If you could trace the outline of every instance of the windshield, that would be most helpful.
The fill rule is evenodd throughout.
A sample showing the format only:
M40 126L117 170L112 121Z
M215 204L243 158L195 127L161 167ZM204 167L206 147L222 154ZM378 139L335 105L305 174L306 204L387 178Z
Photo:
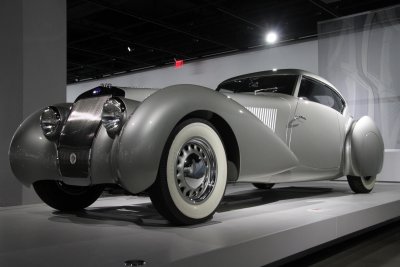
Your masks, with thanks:
M272 76L251 77L228 81L222 83L218 86L217 91L233 93L254 93L255 95L265 93L279 93L283 94L292 95L297 81L298 75L270 75Z

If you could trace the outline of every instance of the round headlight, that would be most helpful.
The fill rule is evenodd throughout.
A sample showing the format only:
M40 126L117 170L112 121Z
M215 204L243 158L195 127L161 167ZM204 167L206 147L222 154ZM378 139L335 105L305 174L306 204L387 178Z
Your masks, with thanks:
M113 137L117 134L118 134L122 127L126 109L124 104L121 100L114 98L110 98L104 103L103 108L101 119L102 119L102 123L110 136Z
M59 111L54 107L50 106L46 108L45 108L42 113L40 119L40 123L43 133L46 137L50 139L55 137L59 132L59 131L61 124L61 117Z

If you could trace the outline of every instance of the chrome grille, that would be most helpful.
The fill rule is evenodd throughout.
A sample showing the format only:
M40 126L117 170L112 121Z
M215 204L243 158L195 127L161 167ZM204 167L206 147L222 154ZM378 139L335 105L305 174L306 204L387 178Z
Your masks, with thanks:
M110 96L104 96L100 97L82 99L74 103L69 117L62 130L58 146L58 158L61 175L67 177L76 177L85 178L89 176L90 154L90 150L100 124L103 104Z

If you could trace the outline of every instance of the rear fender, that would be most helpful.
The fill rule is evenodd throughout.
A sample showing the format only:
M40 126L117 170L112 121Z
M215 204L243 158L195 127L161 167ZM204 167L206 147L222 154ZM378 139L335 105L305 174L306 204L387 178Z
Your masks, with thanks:
M345 175L360 176L376 176L382 169L384 157L384 143L380 132L371 118L365 115L353 124L346 139L346 159L344 173Z

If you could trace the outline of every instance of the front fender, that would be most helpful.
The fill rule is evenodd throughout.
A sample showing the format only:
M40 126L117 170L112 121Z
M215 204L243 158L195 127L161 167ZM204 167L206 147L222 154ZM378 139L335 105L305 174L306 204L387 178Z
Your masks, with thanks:
M43 132L40 126L40 118L43 108L28 116L17 129L11 141L9 152L9 160L12 171L18 180L22 183L27 186L38 180L56 180L61 178L57 165L57 150L56 143L48 140L43 134ZM69 108L72 104L58 104L53 106L68 113Z
M155 181L164 147L171 132L183 117L192 112L202 110L210 111L218 115L226 121L232 129L238 142L240 154L240 169L239 180L264 177L290 169L297 165L298 160L282 140L256 117L235 101L211 89L193 85L175 85L160 90L147 98L136 110L125 125L118 139L118 147L113 150L113 156L120 184L132 193L136 193L145 190Z

